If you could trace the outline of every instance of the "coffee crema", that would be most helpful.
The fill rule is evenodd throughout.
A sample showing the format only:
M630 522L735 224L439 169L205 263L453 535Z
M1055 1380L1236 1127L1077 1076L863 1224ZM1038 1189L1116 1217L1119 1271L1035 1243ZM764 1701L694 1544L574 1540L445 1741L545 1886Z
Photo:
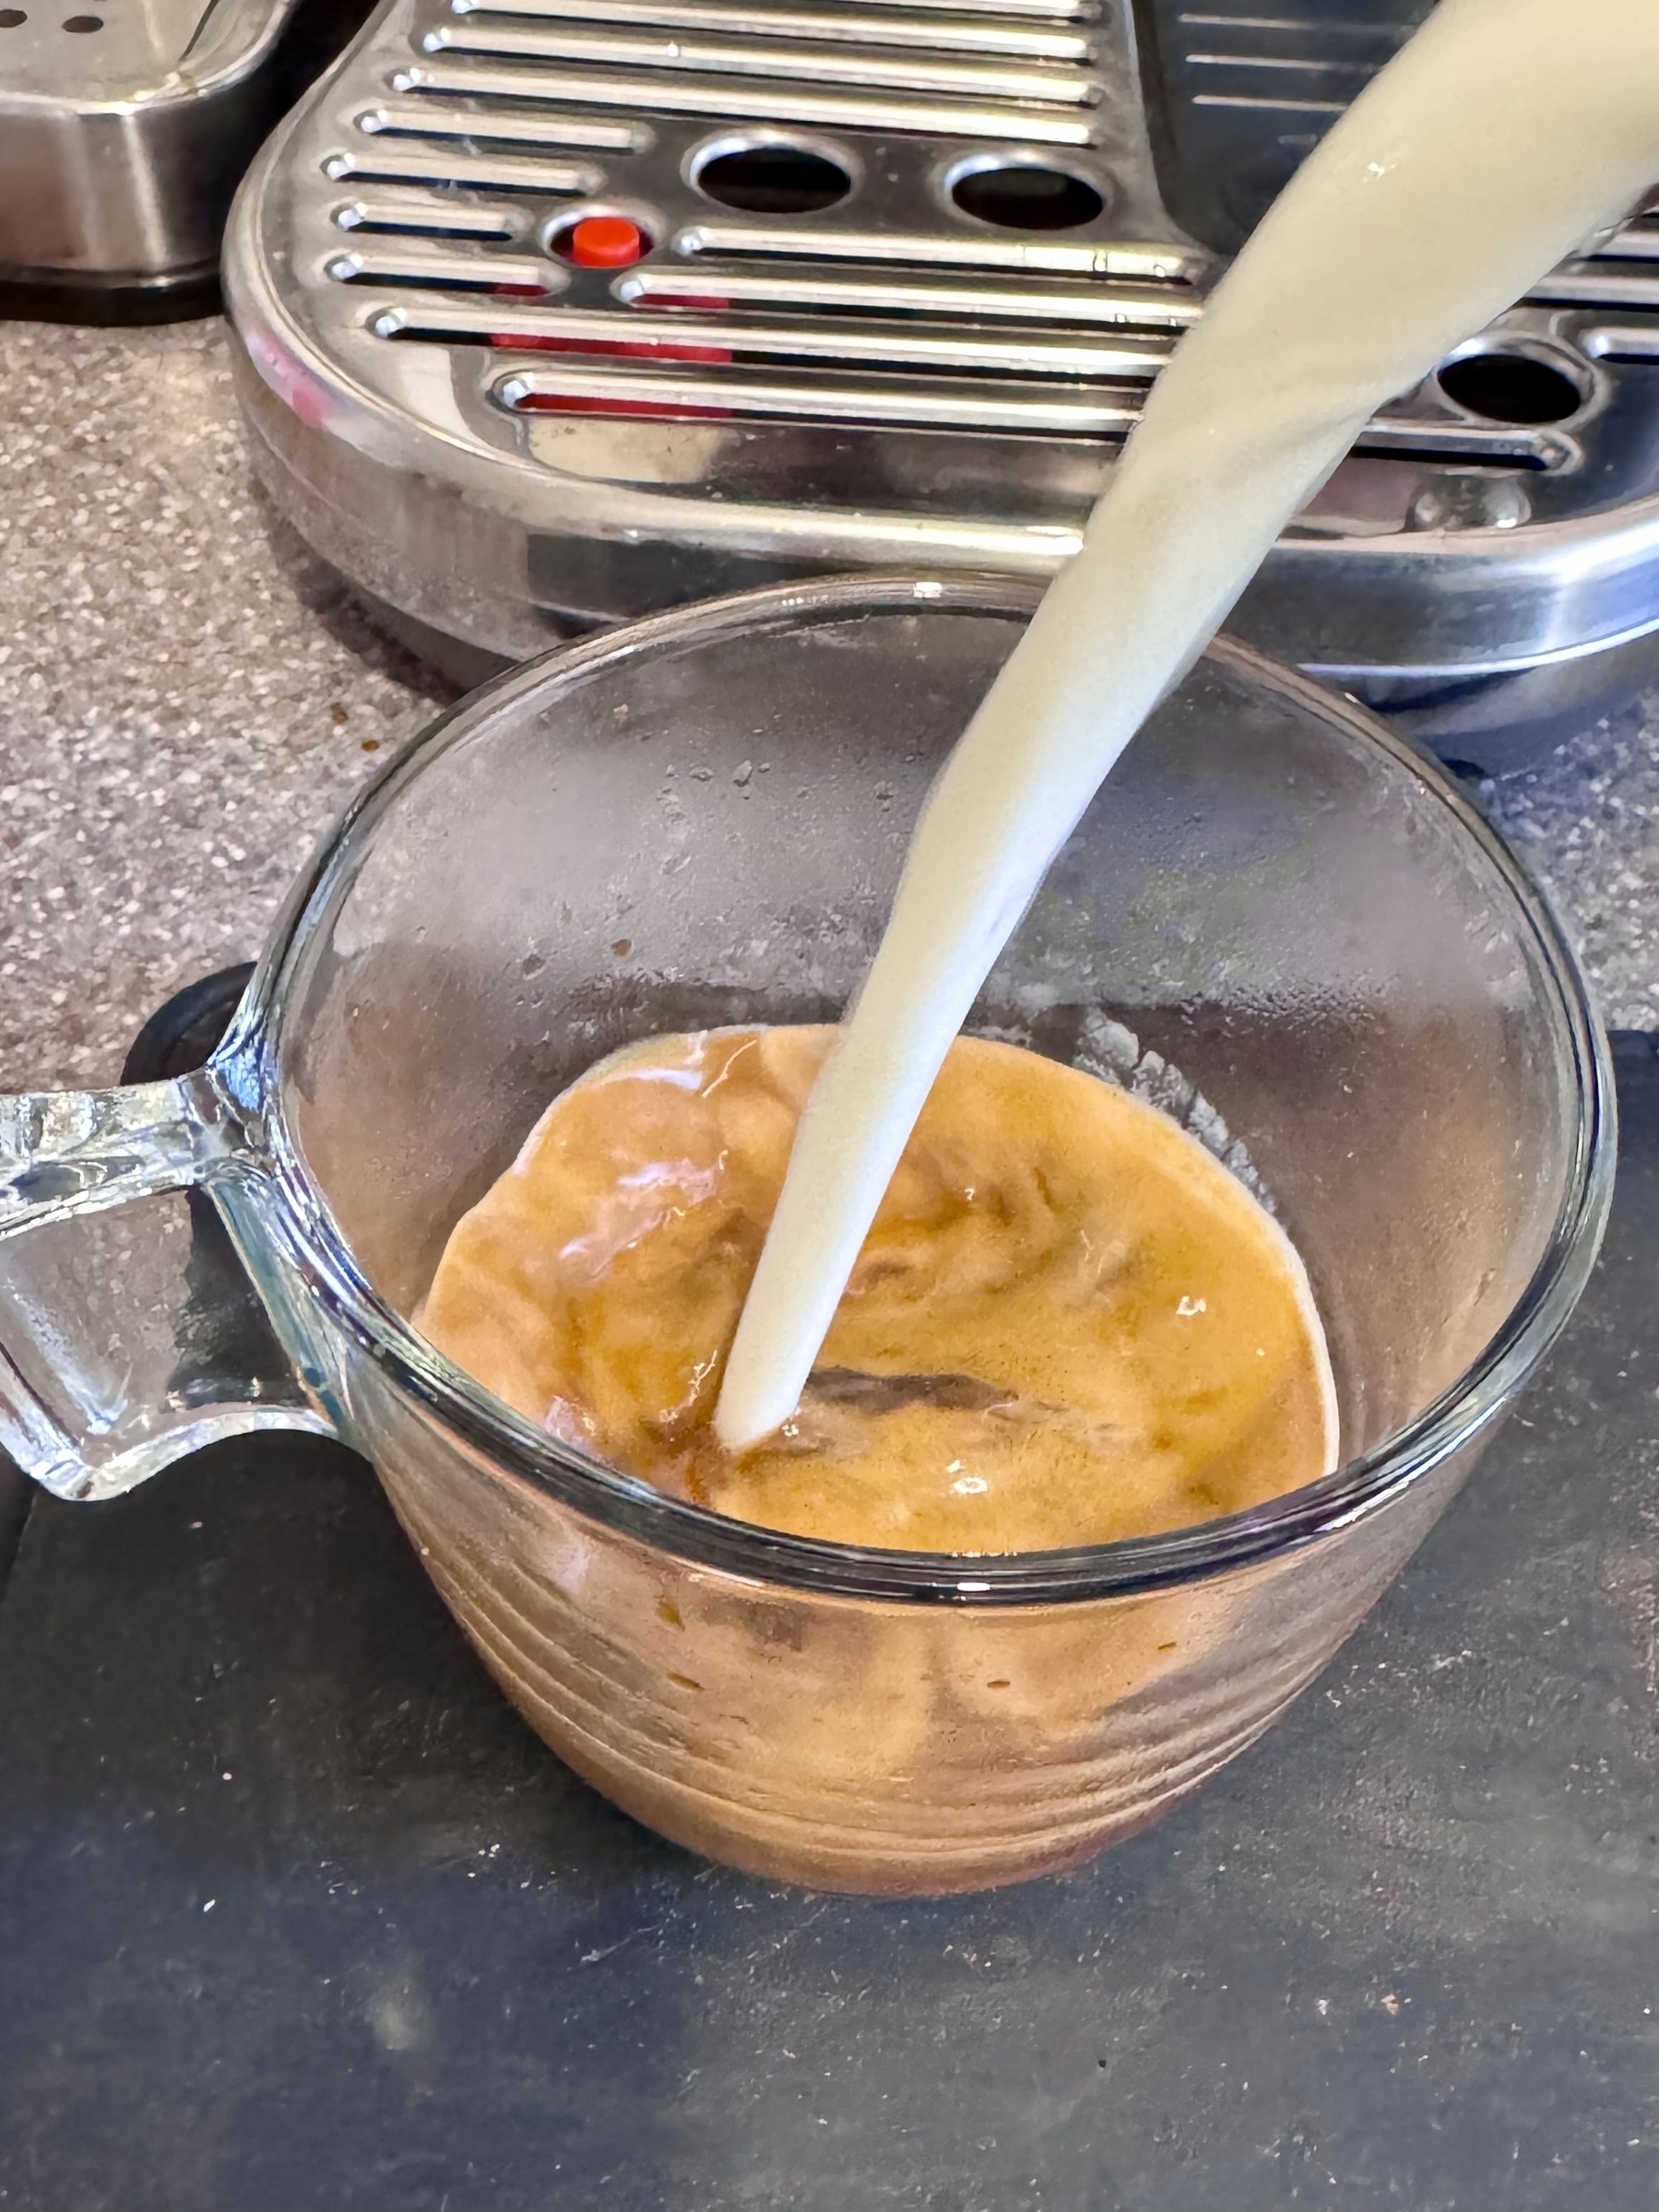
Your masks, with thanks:
M527 1418L655 1487L747 1521L830 1542L974 1555L1045 1550L1149 1534L1231 1513L1317 1479L1336 1455L1334 1395L1322 1332L1300 1260L1267 1211L1196 1140L1154 1108L1091 1075L1006 1044L963 1037L953 1047L883 1200L800 1405L781 1427L739 1454L723 1449L711 1425L725 1359L783 1178L798 1119L835 1032L819 1026L721 1030L649 1039L604 1060L551 1105L509 1169L453 1229L418 1322L433 1343Z

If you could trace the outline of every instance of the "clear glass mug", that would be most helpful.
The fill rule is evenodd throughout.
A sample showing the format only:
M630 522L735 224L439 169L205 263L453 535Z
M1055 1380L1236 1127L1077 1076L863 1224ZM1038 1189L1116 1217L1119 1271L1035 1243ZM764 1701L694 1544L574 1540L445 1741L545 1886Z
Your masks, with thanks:
M768 1876L849 1891L946 1893L1072 1867L1175 1803L1258 1735L1325 1664L1436 1520L1570 1312L1594 1260L1611 1190L1614 1106L1604 1047L1572 958L1539 896L1443 778L1359 710L1232 644L1217 644L1132 746L1065 850L985 992L971 1025L1095 1069L1175 1113L1270 1198L1307 1260L1326 1319L1340 1389L1345 1464L1327 1480L1224 1521L1108 1547L983 1559L883 1552L786 1538L662 1497L539 1432L447 1365L409 1325L452 1223L505 1165L550 1096L601 1055L639 1034L738 1021L818 1021L838 1013L878 938L911 824L933 771L1012 645L1034 599L1008 581L859 580L776 589L674 613L562 651L499 680L433 726L354 806L293 895L226 1040L200 1074L125 1090L0 1103L0 1443L61 1496L94 1497L128 1486L211 1436L270 1424L337 1432L371 1459L433 1578L504 1689L561 1757L632 1814L681 1843ZM221 1222L275 1331L229 1260Z

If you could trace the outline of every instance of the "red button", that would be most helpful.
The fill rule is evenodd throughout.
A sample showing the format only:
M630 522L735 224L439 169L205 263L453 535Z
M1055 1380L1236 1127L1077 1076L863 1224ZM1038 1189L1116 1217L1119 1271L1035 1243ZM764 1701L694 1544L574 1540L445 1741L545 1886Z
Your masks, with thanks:
M564 257L580 267L612 269L631 266L648 251L649 242L639 227L628 219L612 216L592 216L578 221L565 238L559 242Z

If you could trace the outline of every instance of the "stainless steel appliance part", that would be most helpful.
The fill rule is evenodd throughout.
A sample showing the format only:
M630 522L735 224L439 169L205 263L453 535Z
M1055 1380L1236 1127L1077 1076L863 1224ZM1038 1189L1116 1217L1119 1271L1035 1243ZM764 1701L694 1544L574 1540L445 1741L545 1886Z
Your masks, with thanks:
M217 302L217 266L224 218L247 160L316 65L361 22L365 9L349 0L22 0L0 7L0 311L83 320L138 320L207 310Z
M1317 136L1425 10L1419 0L1363 34L1334 4L1213 0L1203 13L1108 0L386 0L344 62L280 127L245 183L229 235L225 286L246 353L241 384L257 467L278 503L326 558L440 654L521 657L560 633L767 579L910 564L1045 574L1067 554L1150 384L1228 250ZM1512 766L1641 683L1659 660L1659 223L1638 215L1386 411L1274 553L1235 622L1252 642L1367 698L1453 756ZM610 218L596 256L574 234L589 217Z

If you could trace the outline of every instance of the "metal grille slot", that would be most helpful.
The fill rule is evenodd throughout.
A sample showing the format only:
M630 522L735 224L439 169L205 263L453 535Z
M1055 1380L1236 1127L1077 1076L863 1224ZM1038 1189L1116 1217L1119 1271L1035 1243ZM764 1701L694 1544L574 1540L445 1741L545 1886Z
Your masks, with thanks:
M680 231L673 241L675 250L684 255L718 254L743 257L788 256L792 259L983 269L1001 273L1124 279L1132 282L1192 285L1214 266L1207 255L1169 246L1118 242L1043 242L936 232L823 231L791 225L784 230L701 220Z
M1061 396L1026 387L969 387L958 393L930 384L818 378L701 377L692 369L646 377L627 370L572 363L554 370L516 369L492 387L496 401L512 412L566 411L587 405L606 412L697 419L749 418L818 419L846 425L1014 432L1030 435L1120 439L1132 429L1139 410L1121 396Z
M720 361L766 359L926 369L942 376L999 374L1148 383L1168 358L1168 345L1149 339L1095 342L990 337L967 327L869 326L805 321L799 324L724 321L682 315L654 317L589 309L492 309L487 315L468 304L436 302L385 309L370 325L383 337L627 353L658 352L666 361L686 352Z
M1083 148L1094 143L1094 124L1084 116L1023 108L1015 116L1006 109L964 106L921 98L903 101L801 89L787 82L756 86L628 75L467 66L459 61L409 65L397 70L391 79L395 91L610 107L649 115L675 114L715 118L729 122L793 123L832 128L988 139L1018 138L1028 144Z
M331 219L342 231L380 234L468 238L482 241L510 241L519 236L525 226L525 215L512 208L492 207L435 195L421 198L397 199L363 195L335 207Z
M1028 322L1182 328L1202 313L1200 302L1147 288L1050 289L930 284L921 281L826 276L776 268L761 276L723 269L677 269L646 266L617 279L614 294L627 304L656 311L717 306L788 307L857 313L884 313Z
M1415 416L1392 417L1385 415L1377 417L1356 442L1354 452L1362 456L1393 456L1467 469L1522 469L1543 472L1575 468L1582 463L1582 448L1573 437L1546 429L1463 420L1428 420Z
M336 152L324 159L323 173L332 180L456 186L564 195L590 194L603 182L603 172L590 164L541 161L448 151L428 153L387 142L366 150Z
M1659 362L1659 321L1639 325L1603 325L1592 326L1580 334L1580 342L1584 351L1594 359L1608 362L1646 363Z
M997 55L1061 64L1088 62L1093 49L1086 35L967 18L915 18L907 12L859 17L802 8L754 10L699 4L699 0L451 0L451 13L458 17L509 17L547 23L569 20L586 25L610 24L630 29L681 30L761 40L805 40L844 45L915 47L932 53Z
M1095 0L844 0L850 18L867 18L889 8L1006 19L1037 18L1058 22L1094 23L1099 19L1100 10Z
M563 270L539 257L450 254L411 247L397 252L359 249L335 254L327 264L327 274L338 281L421 288L477 290L526 295L551 294L563 290L568 279Z
M903 58L835 47L751 45L740 39L657 37L632 31L591 32L495 24L480 16L430 30L421 42L427 53L474 53L523 59L868 87L875 90L957 95L1013 104L1092 105L1097 96L1088 77L1059 69L1024 72L986 64Z
M1600 258L1659 259L1659 214L1645 212L1617 233L1601 250Z
M1563 264L1535 287L1530 298L1549 304L1659 310L1659 219L1645 214L1621 229L1595 254Z
M414 136L428 139L481 139L504 144L634 153L648 144L649 134L639 126L607 123L598 118L578 116L545 116L459 107L445 109L437 102L385 101L357 114L355 126L366 136Z
M1633 263L1623 270L1615 270L1598 262L1591 264L1570 263L1556 270L1535 289L1530 298L1547 304L1659 309L1659 268L1647 268Z
M1184 46L1179 64L1190 83L1192 104L1202 108L1279 110L1293 114L1333 117L1345 108L1409 34L1411 24L1372 21L1347 22L1328 6L1309 19L1298 20L1282 11L1258 13L1251 9L1182 12L1179 18Z

